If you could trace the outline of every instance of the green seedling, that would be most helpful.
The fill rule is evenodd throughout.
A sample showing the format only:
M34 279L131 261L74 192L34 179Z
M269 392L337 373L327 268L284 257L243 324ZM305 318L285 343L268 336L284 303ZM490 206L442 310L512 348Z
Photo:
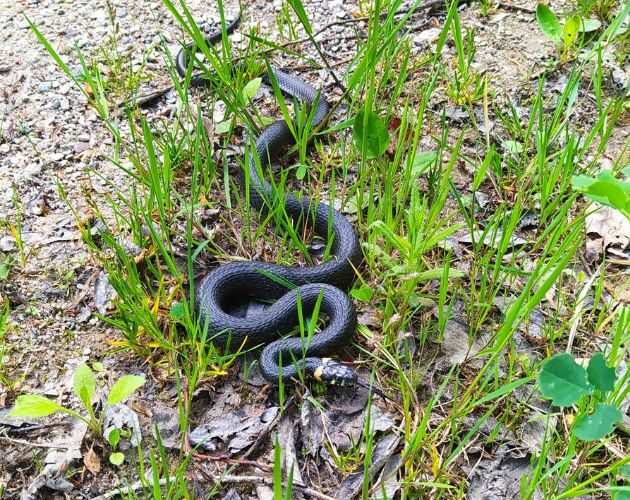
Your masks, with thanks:
M572 431L576 438L586 441L593 441L604 438L614 430L615 423L622 421L622 415L616 405L598 402L615 388L616 375L615 369L607 365L603 353L597 353L590 359L587 369L577 363L572 354L565 353L554 356L545 362L539 375L539 382L541 391L544 397L552 400L552 405L562 407L577 405L577 416Z
M115 428L107 435L107 440L113 450L109 457L109 462L116 466L120 466L124 460L124 454L116 451L117 446L120 441L121 434L119 429Z
M96 393L96 382L93 371L84 363L78 367L73 380L73 390L87 411L87 415L82 415L47 398L39 395L26 394L18 397L15 406L6 416L11 417L34 418L46 417L56 412L66 413L84 422L96 436L101 436L104 411L100 411L100 415L95 415L92 405L92 401ZM119 404L132 394L146 382L145 376L127 375L120 378L110 390L105 407Z
M555 43L564 58L568 51L575 43L582 24L582 18L578 15L568 18L563 25L550 8L544 4L539 3L536 12L536 18L540 28L544 35L550 40Z

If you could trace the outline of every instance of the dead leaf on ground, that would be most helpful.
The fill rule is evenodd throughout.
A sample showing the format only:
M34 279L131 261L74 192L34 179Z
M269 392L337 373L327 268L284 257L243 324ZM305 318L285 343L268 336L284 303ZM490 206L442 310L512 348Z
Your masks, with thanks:
M152 420L154 437L156 437L156 427L159 432L160 438L164 447L171 449L179 449L181 444L181 431L179 417L179 411L176 406L169 406L161 402L155 404L152 410Z
M96 477L100 471L101 466L99 458L91 447L83 456L83 460L84 464L89 471Z
M442 355L439 359L440 364L444 366L450 367L456 364L460 364L472 357L481 350L484 346L483 342L479 339L475 339L471 345L470 340L470 334L469 327L464 323L455 319L451 319L447 322L441 346Z
M489 500L502 500L508 498L520 498L521 478L530 472L531 456L513 458L507 449L503 448L497 454L496 458L489 460L482 460L476 465L470 469L470 484L467 494L467 498L481 498ZM541 491L535 490L533 499L542 499Z
M279 413L279 407L274 406L256 414L252 414L243 409L229 413L197 427L190 434L190 441L195 446L200 446L211 452L226 451L231 454L239 453L254 444L260 436L265 434L271 429ZM245 407L251 411L253 407Z
M620 257L630 258L630 221L618 211L609 207L602 207L595 212L588 215L586 219L586 245L587 257L590 261L594 261L606 251Z

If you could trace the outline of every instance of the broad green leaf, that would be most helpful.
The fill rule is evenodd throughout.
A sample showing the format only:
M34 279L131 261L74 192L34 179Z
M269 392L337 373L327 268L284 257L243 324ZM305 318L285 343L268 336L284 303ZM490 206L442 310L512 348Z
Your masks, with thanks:
M310 35L312 35L312 28L311 26L305 10L300 0L287 0L287 3L289 3L295 12L306 31Z
M523 149L523 148L522 144L516 141L508 140L507 140L502 143L502 147L507 151L513 154L518 154L522 153Z
M300 163L296 171L296 178L299 180L303 180L306 175L307 171L307 167L304 163Z
M360 201L358 196L355 196L349 199L345 209L347 213L354 214L367 208L370 200L369 196L363 195Z
M563 407L569 406L576 402L581 397L586 394L591 394L593 390L587 379L587 373L585 369L576 363L572 355L564 353L555 356L549 359L545 362L539 375L539 382L541 391L544 397L552 400L552 405Z
M366 158L374 158L379 157L385 153L390 141L390 137L386 125L376 112L371 111L367 112L363 109L357 113L354 121L353 132L353 137L356 145L360 152L366 155Z
M607 366L605 358L603 353L597 353L590 360L587 370L589 382L598 389L603 392L612 391L616 380L616 375L615 368Z
M119 452L116 452L111 454L109 458L110 462L111 463L116 466L120 466L124 461L124 454Z
M614 178L608 171L603 171L595 178L584 175L576 176L572 177L572 184L574 189L584 194L593 200L616 209L630 219L630 182Z
M555 43L559 43L562 41L563 29L559 21L553 12L546 5L539 3L536 10L536 18L541 30L546 37Z
M220 134L224 134L228 132L230 128L230 120L226 120L218 123L217 124L214 129L216 133Z
M568 19L565 24L563 30L563 41L565 48L571 47L575 41L580 27L581 17L577 15Z
M175 302L171 307L170 312L170 316L174 319L178 320L183 318L185 314L185 310L184 305L182 302Z
M9 417L19 417L38 418L47 416L57 411L64 411L65 409L61 406L45 397L37 395L22 395L17 398L15 406L6 416Z
M92 399L96 391L96 382L92 371L87 364L83 364L78 367L73 380L73 387L75 393L83 403L86 408L91 408Z
M120 433L119 429L115 428L110 431L110 432L107 437L108 442L109 442L112 447L112 448L116 448L120 440Z
M606 404L598 404L592 414L585 417L579 421L574 430L576 437L585 441L592 441L604 438L608 434L614 430L614 423L622 421L622 414L614 405Z
M359 289L353 289L350 293L351 296L356 299L362 301L368 301L372 298L373 292L370 287L366 285L362 285Z
M242 94L245 101L248 101L252 99L260 88L262 82L262 78L258 77L251 80L246 84L242 91Z
M601 26L601 21L597 19L586 18L582 18L580 25L580 32L590 32L598 30Z
M128 375L122 377L115 383L110 392L108 399L108 403L111 405L115 405L120 403L124 400L145 383L146 381L144 376Z
M422 174L430 169L430 168L437 158L437 153L433 151L417 151L414 157L411 170L411 175L415 177Z

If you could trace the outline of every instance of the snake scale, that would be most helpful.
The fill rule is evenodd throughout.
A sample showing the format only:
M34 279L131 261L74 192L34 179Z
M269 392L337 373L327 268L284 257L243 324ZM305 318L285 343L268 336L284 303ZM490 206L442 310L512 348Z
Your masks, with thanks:
M357 318L353 303L343 290L350 288L362 259L359 241L351 224L341 213L326 204L290 194L282 194L286 213L296 222L309 225L323 239L333 238L330 248L330 259L323 263L308 267L292 267L252 261L226 264L215 269L203 278L197 289L196 307L202 325L208 327L208 337L216 345L238 347L264 346L259 361L261 373L270 383L277 384L280 378L285 381L298 377L298 369L317 379L331 384L350 385L358 381L352 368L328 359L350 342L356 328ZM270 68L263 78L268 84L270 71L282 93L311 108L313 129L317 128L327 117L330 106L314 87L278 69ZM279 120L266 127L255 140L255 152L264 171L285 147L296 142L287 122ZM267 181L260 177L253 153L248 164L250 206L261 213L278 195ZM299 323L298 306L305 318L312 313L321 296L320 313L328 318L326 326L311 337L307 346L300 337L286 337ZM229 312L234 304L250 298L276 301L263 312L251 317L237 317ZM198 48L192 42L179 52L175 67L181 77L185 77L191 54ZM209 85L209 79L196 75L191 77L191 86ZM206 44L215 44L223 38L221 32L205 37ZM225 28L228 34L234 31L240 23L240 15ZM288 290L286 282L296 287ZM245 183L241 180L241 188L245 191Z

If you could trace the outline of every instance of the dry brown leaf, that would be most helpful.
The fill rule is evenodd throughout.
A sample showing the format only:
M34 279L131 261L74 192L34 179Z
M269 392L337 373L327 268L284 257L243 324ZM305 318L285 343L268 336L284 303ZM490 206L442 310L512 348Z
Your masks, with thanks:
M586 243L587 256L590 260L594 260L604 252L616 249L615 255L619 257L625 254L626 250L630 244L630 221L626 218L618 211L609 207L602 207L601 209L590 214L586 219L586 232L588 237Z
M89 471L96 477L99 472L101 467L99 458L91 447L83 456L83 460L84 464Z

